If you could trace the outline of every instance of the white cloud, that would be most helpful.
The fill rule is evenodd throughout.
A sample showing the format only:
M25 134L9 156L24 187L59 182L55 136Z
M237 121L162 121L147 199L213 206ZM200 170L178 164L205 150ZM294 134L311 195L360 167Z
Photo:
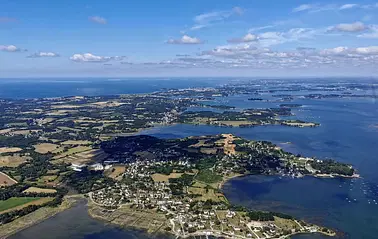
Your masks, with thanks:
M366 5L351 3L347 3L349 4L327 4L323 5L319 4L303 4L293 9L292 12L302 12L307 11L305 12L313 13L325 11L343 11L345 10L358 8L368 10L378 8L378 3L374 4L364 4Z
M187 35L183 35L185 36L181 36L183 37L179 39L170 39L166 42L169 44L201 44L202 42L201 40L195 37L191 37Z
M373 26L369 26L369 32L368 32L358 35L358 37L363 38L378 39L378 25L371 25Z
M33 58L48 57L59 57L59 54L52 52L37 52L39 53L35 53L27 57L29 58Z
M215 11L201 14L194 17L193 20L196 23L189 29L192 30L198 30L216 24L220 23L233 16L240 16L244 14L244 9L243 9L239 7L235 7L230 10L226 11Z
M25 51L25 50L19 48L14 45L0 45L0 51L10 52L14 52Z
M228 40L228 42L233 43L241 43L245 42L244 43L256 41L258 40L258 37L256 35L249 33L244 36L245 37L240 38L236 38Z
M365 30L368 28L364 23L360 22L355 22L353 23L345 23L339 24L335 26L330 28L329 30L331 31L348 32L360 32Z
M378 46L371 46L367 47L359 47L355 49L355 51L357 54L368 55L378 55Z
M367 55L378 55L378 46L368 46L366 47L349 48L347 47L339 47L327 49L325 49L321 51L320 52L321 55L326 55L331 56L333 55L353 57L361 57Z
M296 42L308 39L313 39L315 35L320 34L322 30L318 30L310 28L292 28L285 32L265 32L258 35L259 44L262 46L267 47L274 45L283 44L283 43L292 42Z
M192 57L189 59L177 59L182 62L188 61L200 63L201 67L205 67L208 65L212 67L216 66L221 68L238 67L273 69L293 69L310 67L315 69L323 66L338 67L351 67L361 65L375 67L378 57L378 46L369 46L353 48L343 47L344 46L318 50L314 48L306 47L298 48L294 50L277 51L267 48L262 48L245 44L238 45L221 46L209 51L204 51L197 57Z
M106 24L107 22L107 20L105 18L97 16L93 16L89 17L89 20L95 23L102 24Z
M329 56L336 55L344 55L348 53L349 49L348 47L335 47L337 48L324 49L320 51L320 55L325 55Z
M75 54L69 58L73 61L76 62L94 62L92 63L101 62L108 62L113 60L120 61L124 59L126 57L120 56L109 57L105 56L97 56L90 53L87 53L83 54Z
M316 7L314 6L316 5L308 4L303 4L297 7L292 10L294 12L300 12L310 10Z
M355 8L360 6L357 4L345 4L339 7L341 8L338 9L343 10Z

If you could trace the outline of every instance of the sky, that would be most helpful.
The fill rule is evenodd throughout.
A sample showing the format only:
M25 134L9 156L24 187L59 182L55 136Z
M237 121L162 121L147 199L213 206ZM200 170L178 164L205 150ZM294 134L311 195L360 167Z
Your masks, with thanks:
M314 76L378 76L378 2L366 0L352 1L339 1L321 0L317 1L287 0L142 0L135 1L119 0L0 0L0 78L35 77L77 77L198 76L291 77Z

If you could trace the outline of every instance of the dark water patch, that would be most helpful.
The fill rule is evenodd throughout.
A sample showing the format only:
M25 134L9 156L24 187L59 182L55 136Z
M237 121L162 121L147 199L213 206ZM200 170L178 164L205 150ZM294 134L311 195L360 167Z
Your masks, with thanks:
M141 238L145 239L152 238L171 238L164 235L149 235L142 231L130 229L126 229L91 218L88 214L87 210L86 201L82 200L71 208L58 214L51 218L31 227L21 231L8 238L11 239L69 239L98 239L121 238L128 239Z

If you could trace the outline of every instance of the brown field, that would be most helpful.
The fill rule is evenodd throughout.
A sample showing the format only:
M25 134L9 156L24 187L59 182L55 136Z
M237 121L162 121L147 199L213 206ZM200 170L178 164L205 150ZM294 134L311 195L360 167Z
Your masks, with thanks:
M66 152L64 152L58 155L54 156L54 159L58 159L66 157L70 155L77 154L81 152L87 151L92 149L91 148L91 147L82 146L78 146L76 147L71 148Z
M54 109L75 109L80 108L85 106L83 105L66 105L62 104L64 105L52 105L51 108Z
M168 182L170 178L177 178L181 177L182 173L172 173L168 175L160 174L156 173L151 176L154 181L157 182Z
M60 126L62 127L58 127L58 129L63 130L72 131L76 132L80 132L81 130L73 128L67 127Z
M12 155L14 156L0 156L0 167L5 167L3 166L12 167L16 167L30 159L30 157L26 156Z
M91 147L83 146L79 146L68 150L70 151L61 154L54 157L56 163L57 162L61 162L63 161L69 163L84 164L93 161L101 160L107 157L107 153L106 155L101 149L92 149Z
M41 205L51 201L55 198L53 197L45 197L41 198L37 200L32 201L16 207L13 207L7 210L5 210L1 212L2 214L5 213L16 210L19 210L23 208L27 207L31 205Z
M10 177L4 173L0 172L0 186L10 186L15 184L18 183L18 182Z
M49 194L58 192L54 189L49 189L34 187L29 187L29 188L23 191L23 193L44 193Z
M16 130L11 132L13 133L11 134L22 135L28 135L32 133L38 132L41 130Z
M3 153L13 153L17 152L22 151L22 149L17 147L0 147L0 154Z
M121 175L125 172L125 166L113 166L113 167L109 169L110 175L109 173L108 177L118 180L122 179Z
M209 154L216 154L217 152L217 148L200 148L200 152L202 153Z
M68 140L63 142L60 144L65 145L88 145L93 143L91 141L83 140Z
M55 151L55 150L59 148L59 145L48 143L42 143L40 144L34 145L33 147L35 148L35 152L42 153L40 154L45 154L51 152L51 153Z
M233 145L233 141L237 138L234 135L230 134L222 134L223 137L225 137L224 142L224 153L227 154L232 155L236 153L235 148L236 147L234 143Z
M92 103L91 105L98 107L115 107L126 104L124 103L123 103L116 101L103 101L105 102L100 102Z
M145 209L142 211L136 210L127 206L122 207L116 210L112 211L107 210L96 206L91 206L88 211L91 216L95 218L101 219L123 227L132 227L145 230L149 233L154 234L161 232L165 232L162 230L166 227L167 220L164 214L159 213L155 210L151 210Z
M45 114L45 115L50 116L63 116L68 114L69 113L76 113L79 111L75 110L54 110L52 111L51 111Z
M0 130L0 134L6 134L12 131L14 128L6 128L8 129L4 129Z

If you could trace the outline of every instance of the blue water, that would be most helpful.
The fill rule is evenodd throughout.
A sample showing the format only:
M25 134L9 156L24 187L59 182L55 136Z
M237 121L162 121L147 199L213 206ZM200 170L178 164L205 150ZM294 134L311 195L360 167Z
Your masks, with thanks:
M160 79L150 78L70 78L54 78L50 79L46 78L47 79L0 79L0 98L38 98L51 97L72 96L83 95L87 96L108 95L124 94L147 93L158 91L164 88L176 88L199 87L205 87L214 86L214 80L207 80L196 78L184 78L176 79L164 78ZM225 78L215 82L224 82Z
M357 180L345 179L320 179L309 177L298 179L258 176L253 176L234 179L225 184L224 191L232 203L244 205L256 209L278 211L291 214L305 220L333 228L345 233L343 238L378 238L378 206L374 200L378 201L378 129L371 126L378 123L378 108L376 102L370 99L325 99L319 100L297 99L291 103L303 104L304 107L292 110L298 119L320 122L322 127L312 128L295 128L276 126L271 126L239 129L207 126L176 125L160 128L153 128L141 133L166 138L176 138L194 135L230 133L249 139L264 140L272 141L290 152L322 158L328 157L352 164L356 167L362 178ZM92 91L85 91L86 88L96 88L91 94L112 94L150 92L165 88L179 88L197 86L211 86L220 83L215 80L211 81L184 79L178 83L176 79L159 82L150 78L143 82L139 79L134 79L129 82L125 80L105 82L100 80L90 83L53 82L51 87L40 82L43 91L23 89L18 97L49 97L63 95L81 95ZM46 229L59 231L72 230L72 235L81 235L75 238L135 238L129 230L123 230L96 223L97 233L91 233L79 226L74 228L64 224L60 220L70 220L69 218L58 220L55 217L31 228L35 233ZM239 109L262 107L276 107L282 102L260 102L248 101L248 95L218 98L214 104L223 104L235 106ZM0 83L0 97L14 97L22 83ZM35 238L33 233L16 234L13 238ZM294 238L324 238L319 235L301 235ZM13 95L2 87L7 84L8 88L13 89ZM58 93L55 85L59 85L62 90ZM88 220L91 225L96 220Z

